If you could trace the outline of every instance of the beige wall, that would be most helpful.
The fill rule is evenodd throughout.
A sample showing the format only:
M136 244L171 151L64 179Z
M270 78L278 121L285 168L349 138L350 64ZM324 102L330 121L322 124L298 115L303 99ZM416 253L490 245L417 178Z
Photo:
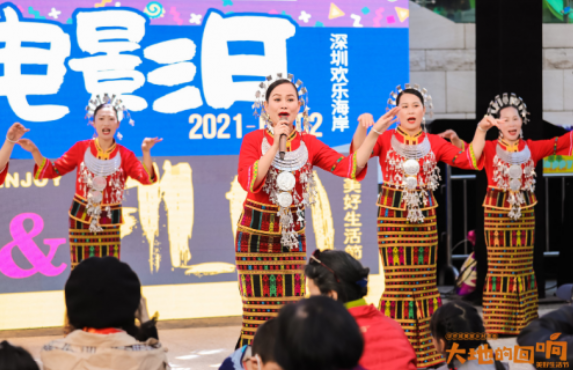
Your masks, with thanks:
M410 80L427 88L432 96L434 103L434 118L444 118L466 119L475 118L475 24L467 24L455 23L410 1ZM565 126L573 125L573 25L555 24L543 24L543 118L553 124Z

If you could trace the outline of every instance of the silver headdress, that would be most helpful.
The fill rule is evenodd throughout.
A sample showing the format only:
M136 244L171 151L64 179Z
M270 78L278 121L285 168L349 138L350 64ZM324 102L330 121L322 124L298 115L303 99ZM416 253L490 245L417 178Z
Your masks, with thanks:
M518 97L515 93L504 93L501 95L497 95L490 103L487 112L487 114L498 117L499 119L499 114L502 109L510 106L515 108L518 112L522 119L524 124L525 124L529 121L527 117L528 114L527 107L522 98Z
M302 125L307 133L310 133L311 126L309 120L308 93L306 87L303 87L303 82L297 79L295 83L294 75L288 74L284 78L282 73L277 73L275 76L270 75L266 77L266 81L260 83L259 88L255 95L255 101L253 105L254 113L254 117L262 117L267 122L267 126L272 132L272 127L269 123L269 118L267 113L264 108L264 104L268 87L273 83L279 80L286 80L292 82L295 86L297 90L299 99L302 103ZM302 130L302 126L297 124L297 129L300 133Z
M121 99L117 98L115 94L110 97L108 93L104 93L103 98L101 98L99 94L89 100L88 104L86 107L86 117L89 121L93 121L95 109L99 106L103 104L112 106L116 111L118 115L118 120L121 121L125 118L129 118L129 125L134 126L134 121L131 117L127 109L123 103ZM120 141L123 137L118 131L117 136Z
M422 88L417 84L412 84L408 83L404 85L404 90L409 89L413 89L417 91L422 95L424 107L429 111L430 118L434 117L433 116L433 107L432 98L429 94L426 88ZM390 97L387 102L387 111L395 107L397 102L397 96L403 92L401 85L397 85L396 90L390 93Z

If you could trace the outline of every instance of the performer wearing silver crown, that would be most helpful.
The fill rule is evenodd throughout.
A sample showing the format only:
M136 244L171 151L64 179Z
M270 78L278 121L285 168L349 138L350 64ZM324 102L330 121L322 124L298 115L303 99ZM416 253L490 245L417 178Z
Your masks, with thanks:
M73 268L84 259L93 256L114 256L120 259L120 246L121 242L120 229L122 222L122 204L125 181L130 177L145 185L155 183L156 178L150 153L150 149L163 139L145 138L142 144L143 162L138 161L133 152L115 142L114 137L123 117L129 114L120 100L105 94L102 99L98 96L89 102L87 115L96 132L96 138L78 142L60 158L54 161L44 158L34 143L27 139L19 139L18 144L31 153L35 161L34 175L35 179L50 179L58 177L76 169L76 188L74 198L69 213L70 220L69 239L71 250L71 267ZM131 118L129 123L133 125Z
M366 162L373 147L361 149L359 153L346 157L333 150L309 133L307 93L301 81L293 82L293 76L279 74L275 77L270 75L260 86L262 90L256 93L255 112L266 121L266 128L245 135L240 152L238 170L238 181L248 193L238 225L235 248L240 290L243 302L243 322L240 340L241 345L251 343L258 325L275 316L284 304L297 301L305 296L305 286L304 269L306 257L305 220L305 208L314 202L316 195L313 165L339 176L361 181L366 175ZM281 159L279 151L279 137L286 134L285 157ZM302 106L303 128L295 129L294 124ZM364 158L362 167L356 165L361 154Z
M534 191L535 185L535 167L537 162L550 155L572 155L573 132L567 133L560 137L547 140L523 140L522 125L528 121L527 108L523 100L514 94L505 93L495 97L489 106L487 114L482 121L498 122L499 134L498 140L486 141L483 157L488 183L487 193L484 202L484 224L485 238L488 254L488 271L484 285L483 300L484 326L489 333L516 335L530 322L538 316L538 296L533 264L535 220L534 206L537 202ZM440 135L449 139L456 145L461 147L465 145L453 130L449 130Z
M478 169L480 157L485 143L485 132L494 124L490 122L480 124L473 143L466 150L461 150L436 135L425 133L423 129L426 109L432 110L431 98L426 90L416 85L406 84L404 91L400 86L391 94L388 104L398 109L396 121L387 122L384 115L376 124L369 113L359 116L359 126L354 137L351 150L370 141L376 142L371 156L378 156L383 174L383 183L378 201L378 242L385 273L385 290L380 302L380 310L401 324L417 355L418 368L425 368L444 362L442 356L436 351L432 342L429 326L431 315L442 305L436 283L436 269L438 236L437 232L436 211L437 204L432 192L438 188L440 177L437 163L441 161L453 166L466 169ZM387 130L389 124L398 121L397 129ZM366 138L366 130L368 126L373 127Z

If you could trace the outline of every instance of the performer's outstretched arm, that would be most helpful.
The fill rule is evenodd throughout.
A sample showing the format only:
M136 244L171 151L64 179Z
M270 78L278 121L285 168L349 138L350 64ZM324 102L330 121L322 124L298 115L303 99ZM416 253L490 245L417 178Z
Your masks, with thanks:
M356 153L357 157L357 165L358 169L363 169L372 155L373 150L379 136L388 129L389 126L398 121L399 118L393 119L401 109L399 107L395 107L382 116L373 126L372 130L370 132L362 142ZM361 140L361 134L359 134L357 139L356 144ZM354 139L352 144L355 144Z
M6 136L6 139L3 145L0 149L0 172L3 172L7 165L12 152L14 146L23 135L30 130L26 128L20 123L14 123L9 129Z

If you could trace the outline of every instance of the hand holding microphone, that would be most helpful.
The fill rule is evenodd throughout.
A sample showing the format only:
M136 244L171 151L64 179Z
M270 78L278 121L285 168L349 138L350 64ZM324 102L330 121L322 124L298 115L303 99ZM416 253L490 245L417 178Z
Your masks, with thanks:
M281 160L284 160L286 150L287 134L283 132L280 136L279 141L279 156ZM283 126L281 127L287 126L289 125L288 118L288 116L282 115L281 117L280 115L280 120L277 126Z

